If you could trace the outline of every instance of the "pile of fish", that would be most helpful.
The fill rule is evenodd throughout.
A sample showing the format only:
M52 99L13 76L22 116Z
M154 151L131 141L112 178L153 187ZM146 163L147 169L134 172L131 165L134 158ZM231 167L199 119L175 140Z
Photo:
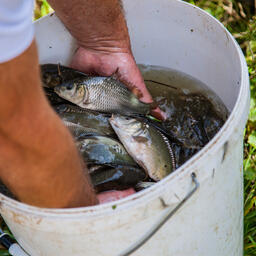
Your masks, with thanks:
M97 192L112 190L121 190L133 187L136 191L143 189L162 179L172 172L202 148L215 134L225 122L215 112L212 103L202 95L197 94L183 95L183 107L175 118L170 118L163 122L150 118L151 105L143 103L133 94L129 91L125 85L113 77L97 77L88 75L68 67L54 64L46 64L41 66L42 80L45 91L50 103L74 136L78 150L86 163L93 184ZM212 127L213 123L217 127Z
M132 187L138 190L153 184L170 174L176 167L174 154L168 138L158 129L151 124L147 117L150 113L151 105L141 102L134 94L129 91L125 85L116 79L111 77L95 77L87 75L67 67L53 64L46 64L41 66L43 83L46 94L51 104L66 126L68 127L75 139L77 147L88 168L89 173L94 187L97 192L112 190L124 190Z
M224 119L218 115L212 103L204 95L196 93L175 95L175 100L168 104L173 106L172 113L164 122L155 119L150 116L151 104L146 104L140 101L134 94L130 92L124 84L112 77L97 77L88 75L68 67L55 64L46 64L41 66L42 81L45 93L53 108L73 135L78 149L86 164L93 185L97 193L115 190L119 191L133 188L136 192L148 187L167 176L200 150L218 131L224 123ZM163 106L159 102L159 106L165 110Z

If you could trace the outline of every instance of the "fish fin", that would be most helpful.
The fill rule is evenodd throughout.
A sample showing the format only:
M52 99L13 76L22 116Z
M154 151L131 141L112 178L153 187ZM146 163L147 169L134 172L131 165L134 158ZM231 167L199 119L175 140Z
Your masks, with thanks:
M59 62L57 65L58 74L61 78L62 76L60 68L61 64Z
M136 141L140 143L144 143L149 141L148 140L146 137L142 136L132 136L132 138Z

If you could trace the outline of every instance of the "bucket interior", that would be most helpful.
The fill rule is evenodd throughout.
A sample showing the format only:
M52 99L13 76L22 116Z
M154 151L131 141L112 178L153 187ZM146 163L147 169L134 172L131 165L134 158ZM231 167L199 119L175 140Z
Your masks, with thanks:
M162 66L180 71L189 75L199 80L205 84L214 92L219 96L230 112L231 112L238 98L241 82L241 67L240 58L236 44L233 38L225 29L223 25L209 15L198 8L181 1L167 0L149 0L131 1L125 0L123 2L132 45L133 52L137 63ZM71 37L69 33L54 15L42 19L36 23L36 37L38 44L40 63L60 63L67 66L76 48L75 40Z
M137 63L150 64L162 66L174 69L185 73L194 77L204 83L220 97L230 112L231 112L237 100L241 83L241 65L238 52L234 42L231 36L219 22L197 8L177 1L164 0L159 2L158 9L154 0L143 0L139 1L124 1L133 50Z

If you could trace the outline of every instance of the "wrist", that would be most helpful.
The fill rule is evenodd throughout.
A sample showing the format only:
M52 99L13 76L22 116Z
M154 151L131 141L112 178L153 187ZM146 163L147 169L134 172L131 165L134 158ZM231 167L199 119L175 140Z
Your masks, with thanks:
M131 49L129 37L121 39L113 38L99 38L93 37L95 38L86 38L88 39L82 41L78 41L78 46L79 46L85 50L92 53L103 53L107 54L120 53L127 53L131 54Z

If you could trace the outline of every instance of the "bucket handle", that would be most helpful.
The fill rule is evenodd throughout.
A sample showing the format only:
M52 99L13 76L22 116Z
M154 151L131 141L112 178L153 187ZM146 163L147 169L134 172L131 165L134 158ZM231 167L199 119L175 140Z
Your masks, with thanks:
M193 173L191 175L193 183L196 185L174 209L167 209L167 211L165 215L160 218L158 222L153 225L138 241L133 244L127 249L122 253L117 256L128 256L130 255L146 243L162 226L178 211L181 207L196 191L199 187L200 185L197 179L196 180L196 175L197 174Z

